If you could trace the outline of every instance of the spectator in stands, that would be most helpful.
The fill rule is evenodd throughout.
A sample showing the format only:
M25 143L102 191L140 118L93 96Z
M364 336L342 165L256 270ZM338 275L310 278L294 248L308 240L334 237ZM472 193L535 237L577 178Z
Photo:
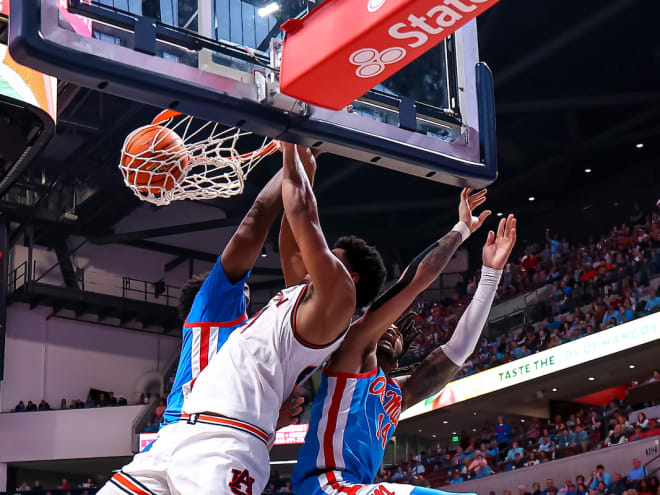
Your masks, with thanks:
M413 476L417 476L421 474L424 474L426 471L422 462L422 461L418 459L418 460L415 461L415 465L412 470L412 474Z
M648 419L646 417L645 413L640 411L637 415L637 426L638 426L644 431L648 430L649 423Z
M88 394L87 399L84 404L84 407L87 408L94 408L96 407L96 403L92 397L92 395L90 394Z
M450 484L455 484L460 483L464 481L463 477L461 475L460 471L457 469L455 469L452 476L453 476L451 481Z
M613 481L608 490L609 494L614 495L621 495L625 492L627 487L624 480L622 475L619 473L615 473Z
M39 404L38 409L40 411L50 410L51 408L49 404L43 399L42 399Z
M397 472L391 477L392 481L399 481L403 479L405 474L403 470L403 467L400 463L398 467L397 468Z
M569 447L574 448L579 448L583 452L587 452L589 445L589 437L587 431L583 430L580 424L576 424L573 432L569 436Z
M31 488L27 483L26 481L23 481L21 485L15 489L18 491L30 491L31 489Z
M68 479L62 479L62 480L59 486L58 485L58 489L65 490L71 489L71 486L67 480Z
M646 382L649 383L660 381L660 370L655 370L654 369L653 374L649 380Z
M648 475L646 468L642 466L640 459L634 458L632 462L633 464L633 469L628 472L627 479L628 486L637 486L637 483Z
M97 407L106 407L108 404L108 400L105 393L104 392L100 392L98 398Z
M512 469L515 469L525 467L525 461L521 454L520 453L516 453L515 458L512 464Z
M474 474L475 478L482 478L488 476L493 473L493 471L486 460L480 453L475 461L478 463L475 467Z
M649 484L647 480L646 479L642 479L639 483L639 487L638 491L639 495L655 495L655 493L651 493Z
M543 490L542 495L548 495L551 493L557 494L558 490L554 485L554 483L553 479L549 478L547 478L545 484L546 482L546 488Z
M36 491L40 491L43 489L40 484L39 480L35 480L33 485L32 490Z
M629 442L631 442L643 439L642 432L642 430L637 424L634 428L634 432L628 439Z
M540 487L540 483L536 482L533 482L532 485L532 495L542 495L542 492Z
M649 482L650 492L654 495L660 490L660 485L657 477L653 476L649 479Z
M128 405L127 399L125 397L121 396L120 396L117 403L118 406L124 406Z
M589 488L597 488L600 481L604 482L605 486L610 486L612 483L612 478L609 473L606 472L604 466L600 464L596 466L596 470L592 474L592 478L589 484Z
M290 481L286 481L284 485L278 490L278 493L292 493L291 484L291 482Z
M548 434L547 430L545 430L544 434L540 441L539 440L538 451L540 452L544 452L549 453L554 446L554 445Z
M624 430L623 425L617 423L614 425L614 429L610 433L607 439L607 445L610 446L615 445L619 445L627 442L627 438L626 438Z
M81 484L81 488L86 489L91 489L96 488L95 484L91 478L88 478L86 481Z
M14 411L15 412L25 412L26 410L26 408L23 401L19 401L19 403L15 406Z
M166 403L165 399L161 399L159 405L156 409L155 414L156 412L156 417L160 420L166 408Z
M263 492L263 495L273 495L276 493L276 489L274 483L270 482L266 488Z
M501 453L507 446L508 448L510 438L512 431L510 426L504 423L502 416L497 416L498 423L494 430L494 434L496 437L498 443L498 447Z
M67 403L65 398L64 397L61 401L60 405L60 409L67 409Z
M521 456L524 454L524 450L520 447L519 446L517 441L513 441L512 445L507 454L505 458L506 463L507 462L511 462L515 461L517 453Z
M117 398L114 397L114 392L110 391L108 395L108 405L113 407L117 406L118 400L117 402Z

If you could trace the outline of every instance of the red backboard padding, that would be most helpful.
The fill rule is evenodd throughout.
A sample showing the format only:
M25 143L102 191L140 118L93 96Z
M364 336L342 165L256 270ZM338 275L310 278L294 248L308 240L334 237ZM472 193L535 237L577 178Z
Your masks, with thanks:
M287 33L284 40L280 78L280 91L289 96L319 106L335 110L341 109L401 69L500 0L327 0L305 17L287 21L281 28Z

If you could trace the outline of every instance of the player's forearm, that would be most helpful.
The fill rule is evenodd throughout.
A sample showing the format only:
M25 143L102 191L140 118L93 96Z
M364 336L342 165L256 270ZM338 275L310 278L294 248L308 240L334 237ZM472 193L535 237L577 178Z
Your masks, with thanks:
M456 328L450 340L444 345L434 350L414 371L404 386L403 395L404 408L409 407L420 401L425 399L442 390L464 363L468 356L473 352L488 317L501 275L501 271L486 267L482 267L482 276L474 296L458 323Z
M395 315L396 319L406 307L413 302L414 298L431 284L438 277L460 245L462 241L460 233L451 230L447 235L434 243L417 256L407 267L396 284L378 298L370 307L370 311L375 311L398 295L409 285L415 285L416 289L408 302L403 302L404 307Z
M286 287L300 283L303 279L307 272L303 262L299 247L295 239L286 215L283 215L279 238L279 246L280 256ZM313 186L316 169L316 163L313 157L303 153L301 161L311 186Z

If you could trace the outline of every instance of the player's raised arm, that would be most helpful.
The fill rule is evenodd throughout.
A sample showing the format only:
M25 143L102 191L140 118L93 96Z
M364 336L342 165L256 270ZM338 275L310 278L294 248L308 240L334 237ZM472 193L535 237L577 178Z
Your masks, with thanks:
M467 358L474 350L487 319L500 279L502 271L516 242L516 218L510 214L507 219L502 219L499 224L497 234L490 231L482 252L483 263L481 279L472 300L461 317L451 338L447 343L430 353L419 366L415 369L407 380L400 380L403 398L402 408L405 409L441 390L463 364Z
M232 284L244 278L254 265L262 249L271 226L282 210L282 197L281 193L282 181L282 172L280 169L264 187L258 195L250 209L242 221L223 252L221 259L222 266L227 278Z
M486 201L486 190L481 190L471 195L472 189L463 189L460 195L459 210L459 223L446 235L434 243L416 257L407 267L396 284L376 299L362 319L353 324L359 326L359 331L351 332L350 338L352 343L356 341L374 343L378 341L386 329L399 318L421 292L430 286L442 272L446 265L463 241L480 227L491 212L487 210L483 211L478 217L473 216L474 210Z
M292 232L286 215L283 215L279 238L279 248L281 264L286 287L300 284L307 274L307 270L303 262L302 255ZM297 155L301 161L311 185L313 186L316 169L316 158L311 150L307 148L299 148Z
M294 237L300 249L302 260L309 274L313 287L311 295L298 311L297 320L297 330L304 340L313 345L324 345L336 339L346 328L355 309L356 294L355 283L342 262L329 250L320 225L316 202L311 185L306 175L302 164L295 156L296 151L293 145L283 143L283 165L282 196L286 215Z

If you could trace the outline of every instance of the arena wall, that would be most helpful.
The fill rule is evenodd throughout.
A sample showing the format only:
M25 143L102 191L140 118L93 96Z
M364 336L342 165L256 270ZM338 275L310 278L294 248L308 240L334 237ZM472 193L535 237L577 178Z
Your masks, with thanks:
M38 402L42 399L48 401L52 408L59 408L61 399L66 398L68 403L73 399L85 400L90 388L114 392L116 397L124 396L130 404L135 402L143 390L138 390L144 376L156 372L163 373L168 364L177 356L180 349L180 338L109 327L82 322L55 318L46 319L50 310L46 308L36 308L32 310L25 304L13 304L8 310L5 367L0 400L0 409L6 412L15 406L20 400Z

